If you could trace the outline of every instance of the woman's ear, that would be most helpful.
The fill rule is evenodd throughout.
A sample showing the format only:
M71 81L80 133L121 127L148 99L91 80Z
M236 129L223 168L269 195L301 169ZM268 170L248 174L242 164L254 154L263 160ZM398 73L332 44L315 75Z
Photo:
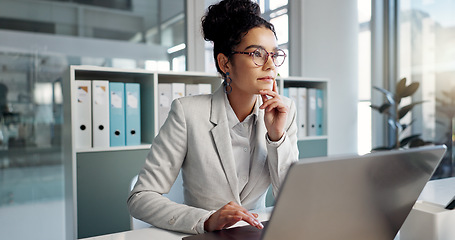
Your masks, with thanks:
M222 53L220 53L217 55L217 59L218 65L220 68L224 73L229 72L229 67L230 69L228 62L229 64L229 60L227 56Z

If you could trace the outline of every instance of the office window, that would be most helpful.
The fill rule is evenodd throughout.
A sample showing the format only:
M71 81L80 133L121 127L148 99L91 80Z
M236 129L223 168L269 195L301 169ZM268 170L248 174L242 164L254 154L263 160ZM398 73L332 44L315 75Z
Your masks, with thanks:
M23 0L1 0L0 9L9 9L9 11L0 11L0 30L11 30L19 32L72 37L83 40L87 39L108 40L142 46L144 52L150 52L149 57L139 56L128 56L136 62L133 68L144 68L144 61L148 60L163 61L169 61L171 68L166 70L172 70L172 63L176 57L183 60L182 56L186 56L186 51L181 51L178 55L158 57L155 49L165 52L169 48L186 45L185 2L180 0L160 0L140 1L122 0L110 1L88 0L55 0L51 1L37 0L33 1ZM110 49L116 57L125 58L122 53L125 48L119 49ZM110 59L105 59L104 66L110 66ZM97 52L98 45L92 50ZM176 69L182 70L181 66ZM87 48L92 47L88 44Z
M358 105L358 154L364 154L370 152L372 147L371 126L371 107L370 109L371 101L371 32L370 28L371 12L371 1L358 1L358 19L359 23L358 44L358 77L359 81L358 92L358 96L359 100Z
M265 19L269 21L274 25L277 36L278 47L284 50L287 55L289 54L289 48L288 44L289 40L289 23L288 8L287 1L277 0L258 0L261 7L262 15ZM283 77L289 76L289 58L286 58L285 63L278 68L278 73Z
M455 107L455 46L454 42L455 36L455 16L452 12L455 8L455 2L441 0L423 1L401 0L398 11L399 37L398 41L399 49L399 66L398 73L400 77L406 77L409 82L420 82L420 87L417 93L413 95L413 101L426 101L413 109L408 121L414 121L408 130L408 134L420 134L423 140L448 145L448 152L444 158L442 163L435 173L436 178L454 176L454 167L453 142L454 136L453 125L454 121L453 114Z

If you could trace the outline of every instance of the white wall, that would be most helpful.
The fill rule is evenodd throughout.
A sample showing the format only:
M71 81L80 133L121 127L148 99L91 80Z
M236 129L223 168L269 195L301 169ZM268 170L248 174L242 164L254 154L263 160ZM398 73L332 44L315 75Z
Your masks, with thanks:
M357 50L358 34L357 7L357 0L292 0L289 2L302 11L300 16L295 16L291 19L302 23L298 26L301 32L289 41L298 41L302 53L293 60L298 62L292 67L300 67L300 74L307 77L318 77L329 78L329 108L328 131L329 135L328 154L357 153L357 124L358 78L357 74L358 58ZM294 25L293 30L299 31Z

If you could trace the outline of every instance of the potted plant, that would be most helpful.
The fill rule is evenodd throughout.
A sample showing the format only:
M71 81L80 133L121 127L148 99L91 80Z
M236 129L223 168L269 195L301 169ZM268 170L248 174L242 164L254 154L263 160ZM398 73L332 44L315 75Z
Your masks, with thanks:
M408 85L406 78L402 78L396 85L394 93L382 88L374 86L374 88L384 94L387 100L381 105L370 105L371 108L378 111L379 113L387 115L387 123L393 130L393 137L395 141L386 146L374 148L373 150L386 150L402 148L406 146L413 147L422 146L430 143L425 141L420 138L420 134L413 135L400 139L400 133L410 126L413 121L407 124L401 122L402 118L408 114L415 106L423 103L425 101L420 101L412 102L408 105L402 106L400 104L403 98L411 97L419 88L419 82L413 82Z

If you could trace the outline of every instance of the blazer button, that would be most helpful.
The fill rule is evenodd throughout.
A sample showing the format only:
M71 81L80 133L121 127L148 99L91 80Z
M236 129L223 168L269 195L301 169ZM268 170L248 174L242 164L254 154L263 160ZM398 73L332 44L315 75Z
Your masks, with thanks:
M170 224L171 225L175 224L176 220L174 217L172 218L167 222Z

